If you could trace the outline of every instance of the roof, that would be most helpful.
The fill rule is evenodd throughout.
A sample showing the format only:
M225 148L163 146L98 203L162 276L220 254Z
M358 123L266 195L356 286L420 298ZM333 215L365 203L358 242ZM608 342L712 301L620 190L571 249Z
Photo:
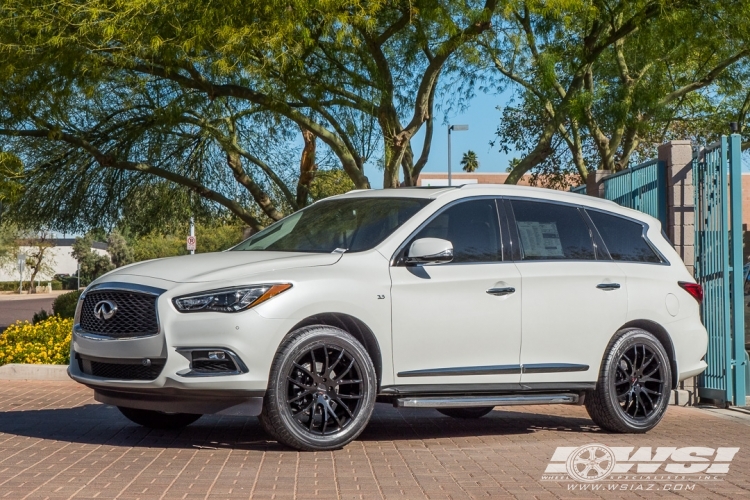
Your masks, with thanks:
M642 212L624 207L612 201L575 193L544 188L503 184L466 184L461 186L451 187L439 187L435 188L415 187L388 189L355 190L334 198L360 198L389 197L435 199L441 198L456 199L473 196L520 196L544 200L568 203L622 213L634 218L652 223L657 220Z

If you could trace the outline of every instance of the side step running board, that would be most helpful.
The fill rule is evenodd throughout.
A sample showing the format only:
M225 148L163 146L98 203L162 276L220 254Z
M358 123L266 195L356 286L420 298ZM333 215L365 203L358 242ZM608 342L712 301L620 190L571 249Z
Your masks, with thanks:
M493 396L487 395L465 396L414 397L397 399L393 406L413 408L452 408L502 406L551 404L575 404L579 402L579 395L572 393L559 393L557 394L542 394L508 395Z

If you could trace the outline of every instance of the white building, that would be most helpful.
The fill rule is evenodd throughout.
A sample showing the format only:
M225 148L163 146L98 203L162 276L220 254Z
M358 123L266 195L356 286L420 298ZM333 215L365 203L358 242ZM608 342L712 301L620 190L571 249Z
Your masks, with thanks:
M45 254L45 263L54 270L50 273L39 273L35 279L44 282L50 281L55 275L60 274L74 275L76 273L78 264L76 259L72 257L72 246L76 239L68 238L66 239L53 239L54 246L46 249ZM12 262L4 266L0 266L0 281L19 281L19 274L16 262ZM97 254L109 256L106 243L94 242L91 249ZM34 247L21 245L19 248L19 252L29 255L35 251ZM27 266L23 276L24 280L29 280L31 273L31 269Z

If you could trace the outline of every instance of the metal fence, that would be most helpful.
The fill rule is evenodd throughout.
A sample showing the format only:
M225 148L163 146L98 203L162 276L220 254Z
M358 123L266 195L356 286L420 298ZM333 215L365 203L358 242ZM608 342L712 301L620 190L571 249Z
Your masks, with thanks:
M724 137L717 143L702 151L700 155L693 159L692 172L695 191L695 278L703 286L704 299L701 307L703 320L709 335L709 342L706 360L708 367L700 378L698 396L745 407L746 386L745 373L747 366L745 349L742 233L741 157L740 138L737 134L730 137Z
M621 205L644 212L660 220L663 227L666 227L667 220L666 177L666 167L664 163L657 160L650 160L607 177L603 179L604 197Z
M667 220L666 177L666 167L664 163L653 159L606 177L602 180L604 197L621 205L647 213L660 220L663 227L666 227ZM570 189L571 193L586 194L586 185L581 185Z

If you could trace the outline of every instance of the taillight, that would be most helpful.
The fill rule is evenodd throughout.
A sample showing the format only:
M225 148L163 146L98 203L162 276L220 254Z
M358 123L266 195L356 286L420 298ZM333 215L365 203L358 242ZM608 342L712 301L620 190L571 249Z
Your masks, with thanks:
M696 283L686 282L681 281L678 282L679 286L689 293L692 297L700 303L702 303L703 299L703 289L701 285Z

